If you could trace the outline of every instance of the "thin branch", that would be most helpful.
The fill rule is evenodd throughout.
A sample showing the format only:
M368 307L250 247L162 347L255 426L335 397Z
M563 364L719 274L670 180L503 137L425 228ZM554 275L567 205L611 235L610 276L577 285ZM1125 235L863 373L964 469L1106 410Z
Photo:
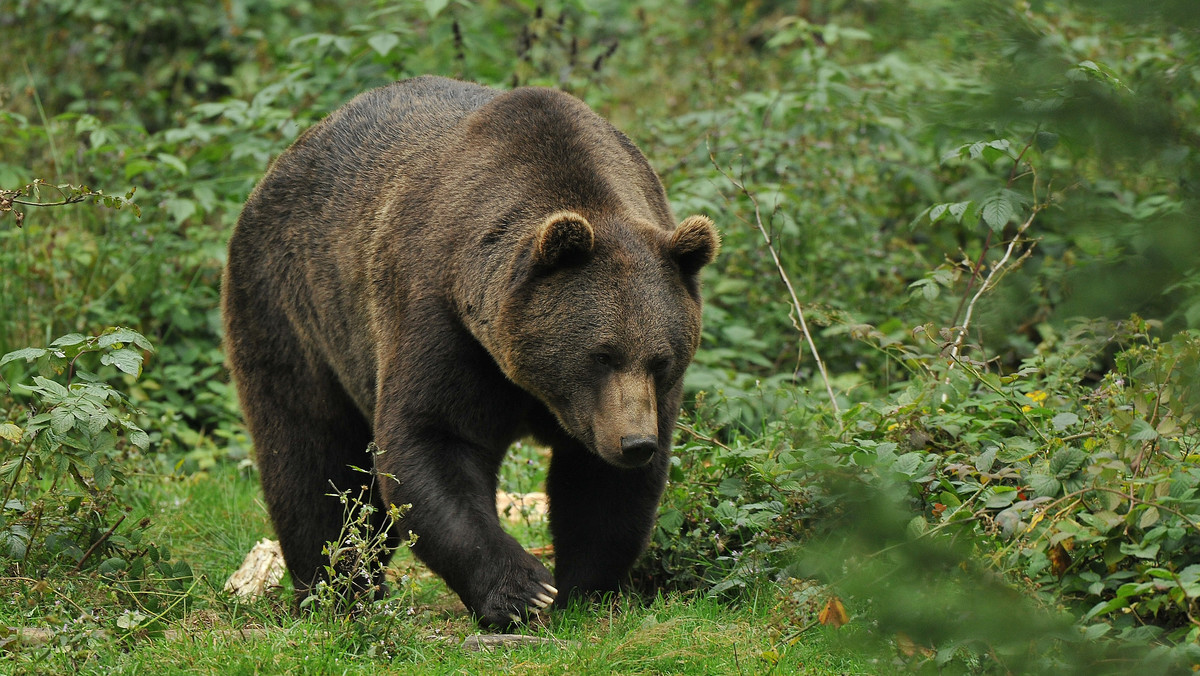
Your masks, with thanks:
M950 355L952 362L948 368L949 372L957 362L960 350L970 328L976 304L983 294L992 288L997 280L997 276L1003 272L1007 272L1005 267L1017 246L1022 241L1021 237L1032 224L1040 210L1040 206L1034 206L1027 220L1021 224L1006 248L1004 254L999 261L992 266L987 276L968 304L962 326L960 327L955 340L951 346Z
M45 202L29 201L13 198L11 203L24 206L51 207L68 205L78 203L84 201L90 197L95 196L95 193L86 193L66 198L58 202Z
M686 432L698 440L715 445L727 451L732 452L732 450L729 446L710 436L704 434L689 426L676 421L676 427Z
M99 546L106 541L114 533L116 529L125 519L128 514L122 514L118 520L88 549L72 571L72 573L78 573L84 564Z
M777 251L773 243L773 239L763 222L759 203L755 196L748 190L744 183L737 180L724 170L717 162L715 156L710 153L710 160L715 168L750 201L754 208L755 224L764 240L779 275L787 289L791 300L791 310L790 314L794 328L802 334L817 365L833 410L835 418L840 430L844 430L841 412L826 369L807 325L802 306L788 275L783 267Z

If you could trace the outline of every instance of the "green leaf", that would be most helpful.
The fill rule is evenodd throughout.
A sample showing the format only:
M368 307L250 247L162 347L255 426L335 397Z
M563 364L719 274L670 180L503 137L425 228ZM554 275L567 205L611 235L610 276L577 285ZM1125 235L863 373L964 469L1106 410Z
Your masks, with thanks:
M1180 586L1188 597L1193 598L1200 597L1200 564L1192 564L1180 571L1178 575Z
M1061 482L1053 476L1042 474L1033 474L1028 477L1026 481L1027 485L1040 496L1045 497L1053 497L1057 495L1061 489Z
M0 358L0 367L6 364L19 359L23 359L27 362L32 361L39 358L49 351L44 348L26 348L14 351L6 354Z
M193 216L199 211L195 201L189 199L179 198L172 198L163 201L162 205L175 223L183 223Z
M1018 496L1017 488L1010 486L995 486L987 497L985 505L988 509L998 509L1007 507L1013 503Z
M129 630L137 629L140 626L149 618L138 611L130 610L126 610L122 615L117 618L116 624L119 628Z
M1079 514L1079 519L1094 527L1103 534L1124 523L1124 518L1111 510L1102 510L1094 513L1083 512Z
M107 365L114 365L120 370L130 375L137 376L141 375L142 356L140 352L127 348L122 348L101 356L101 363Z
M1079 422L1079 418L1076 414L1068 412L1063 412L1054 416L1051 422L1055 430L1060 432Z
M128 565L125 559L118 557L111 557L102 562L96 571L102 575L115 573L126 569Z
M949 207L950 214L955 218L957 222L962 222L964 214L973 211L975 205L973 201L965 201L951 204Z
M928 213L930 221L935 223L947 214L950 203L942 203L931 206Z
M1138 417L1133 420L1130 428L1129 439L1137 441L1151 441L1158 438L1159 434L1155 428L1142 418Z
M1044 131L1039 131L1035 136L1035 142L1038 150L1044 152L1053 148L1057 145L1059 138L1058 134Z
M368 45L380 55L386 57L400 42L400 38L393 33L378 33L369 37L367 40Z
M977 457L974 464L975 468L981 472L987 472L991 470L994 464L998 450L998 446L991 446Z
M1148 528L1155 524L1160 518L1159 510L1153 506L1148 506L1142 513L1138 521L1139 526L1144 529Z
M150 441L149 436L146 432L140 429L134 428L129 433L128 439L131 444L143 451L147 449Z
M103 491L109 488L112 484L113 480L113 476L107 465L102 465L97 467L93 474L94 483L96 488Z
M103 332L97 342L98 347L103 348L110 347L118 343L125 344L133 344L145 351L154 352L152 345L142 334L134 330L122 327L112 327Z
M893 470L901 474L912 477L917 473L922 463L923 458L920 453L913 452L909 452L897 458L892 467Z
M5 422L0 425L0 438L15 444L20 442L23 436L23 429L11 422Z
M60 337L51 343L51 347L68 347L77 345L84 342L88 339L80 333L72 333Z
M424 0L424 5L428 14L429 14L430 18L436 18L439 13L448 5L449 0Z
M186 176L188 173L188 167L181 159L173 155L166 153L158 153L156 156L159 161L175 170L180 174Z
M985 224L994 231L1000 231L1009 223L1016 211L1016 206L1011 196L1012 191L1002 189L986 197L981 203L981 217Z
M1006 139L999 139L984 143L979 152L982 157L987 163L991 164L1002 158L1012 158L1011 143Z
M1130 543L1122 543L1119 548L1122 553L1144 559L1152 559L1157 556L1160 546L1158 542L1142 545Z
M675 534L682 528L685 518L683 513L677 509L668 509L660 515L657 524L663 531L669 534Z
M1060 479L1067 478L1081 467L1087 461L1087 454L1081 450L1073 447L1065 447L1056 452L1050 461L1050 468L1056 477Z
M64 407L60 407L54 409L51 413L51 429L55 435L61 436L65 434L73 428L75 424L75 417L70 409Z
M717 491L720 495L727 497L738 497L745 491L745 482L741 478L733 477L724 479L718 486Z

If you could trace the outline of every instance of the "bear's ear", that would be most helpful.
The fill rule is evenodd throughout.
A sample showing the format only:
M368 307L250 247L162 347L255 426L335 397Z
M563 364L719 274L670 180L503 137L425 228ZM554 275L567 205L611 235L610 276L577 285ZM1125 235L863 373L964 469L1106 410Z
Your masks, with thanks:
M554 266L579 260L592 252L594 244L594 229L585 217L573 211L559 211L549 216L538 228L534 248L534 260L541 265Z
M720 248L720 236L710 218L699 215L693 215L683 220L672 235L669 247L670 254L678 264L685 275L695 275L701 268L714 260Z

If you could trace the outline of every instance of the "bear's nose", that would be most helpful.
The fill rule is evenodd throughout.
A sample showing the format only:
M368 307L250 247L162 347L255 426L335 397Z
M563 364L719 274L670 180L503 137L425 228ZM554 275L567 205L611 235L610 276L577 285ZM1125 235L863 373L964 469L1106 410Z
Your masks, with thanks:
M621 449L624 459L631 465L638 465L646 463L658 448L657 437L653 435L640 435L636 436L621 436Z

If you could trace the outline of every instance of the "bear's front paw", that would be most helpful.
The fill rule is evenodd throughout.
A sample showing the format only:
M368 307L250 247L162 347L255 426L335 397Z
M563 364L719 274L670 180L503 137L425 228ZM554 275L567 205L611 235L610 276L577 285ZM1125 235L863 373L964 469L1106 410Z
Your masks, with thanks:
M551 584L551 576L540 563L533 562L535 566L516 566L495 579L493 586L483 592L481 601L472 608L482 625L503 628L525 622L531 614L539 613L552 605L559 591Z

